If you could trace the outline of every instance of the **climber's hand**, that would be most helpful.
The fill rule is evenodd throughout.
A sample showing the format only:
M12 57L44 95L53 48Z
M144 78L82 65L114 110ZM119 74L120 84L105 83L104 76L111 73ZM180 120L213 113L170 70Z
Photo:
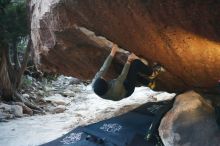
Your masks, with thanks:
M111 52L111 56L115 56L115 55L119 50L118 46L115 44L113 44L112 47Z
M140 58L133 53L129 55L127 60L129 61L127 62L132 62L133 60L140 59Z

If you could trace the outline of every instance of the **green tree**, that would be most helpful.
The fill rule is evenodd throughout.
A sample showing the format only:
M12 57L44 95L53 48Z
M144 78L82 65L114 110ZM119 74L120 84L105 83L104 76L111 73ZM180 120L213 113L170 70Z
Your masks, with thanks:
M29 22L27 2L24 0L0 0L0 90L2 94L2 98L5 100L19 100L24 102L24 99L18 95L17 91L20 85L21 79L27 64L31 49L31 42L30 35ZM25 41L28 42L26 48L23 59L21 63L18 56L18 49L20 44Z

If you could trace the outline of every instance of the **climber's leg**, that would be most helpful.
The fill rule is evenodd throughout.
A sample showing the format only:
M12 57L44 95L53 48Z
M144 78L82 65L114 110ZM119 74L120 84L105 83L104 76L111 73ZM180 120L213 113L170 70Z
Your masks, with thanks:
M127 90L127 94L126 97L130 96L134 91L136 83L139 77L138 78L139 74L138 76L139 73L144 74L148 76L152 74L153 73L153 69L150 67L146 65L138 59L134 60L131 64L128 74L125 81L124 82L125 89ZM142 81L144 82L143 84L147 86L148 84L146 83L148 83L147 79ZM141 81L140 83L142 83Z
M137 80L138 74L143 74L149 76L153 73L153 69L150 67L146 65L138 59L137 59L135 60L134 60L131 64L128 74L126 78L126 81L127 79L130 83L135 84L135 83Z

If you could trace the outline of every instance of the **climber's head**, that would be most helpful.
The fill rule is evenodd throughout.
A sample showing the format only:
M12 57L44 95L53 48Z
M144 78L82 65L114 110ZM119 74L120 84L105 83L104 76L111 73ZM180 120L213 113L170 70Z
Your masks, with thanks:
M100 96L104 95L107 91L108 90L108 86L107 82L103 79L102 78L98 78L98 80L97 78L93 85L93 89L96 94Z

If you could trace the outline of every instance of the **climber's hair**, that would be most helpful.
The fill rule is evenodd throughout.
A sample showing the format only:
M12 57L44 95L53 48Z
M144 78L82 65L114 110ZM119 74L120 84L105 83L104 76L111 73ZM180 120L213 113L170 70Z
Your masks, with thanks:
M100 96L104 95L107 91L108 90L108 86L107 82L103 79L101 78L97 78L94 83L93 85L93 89L95 93L99 96Z

